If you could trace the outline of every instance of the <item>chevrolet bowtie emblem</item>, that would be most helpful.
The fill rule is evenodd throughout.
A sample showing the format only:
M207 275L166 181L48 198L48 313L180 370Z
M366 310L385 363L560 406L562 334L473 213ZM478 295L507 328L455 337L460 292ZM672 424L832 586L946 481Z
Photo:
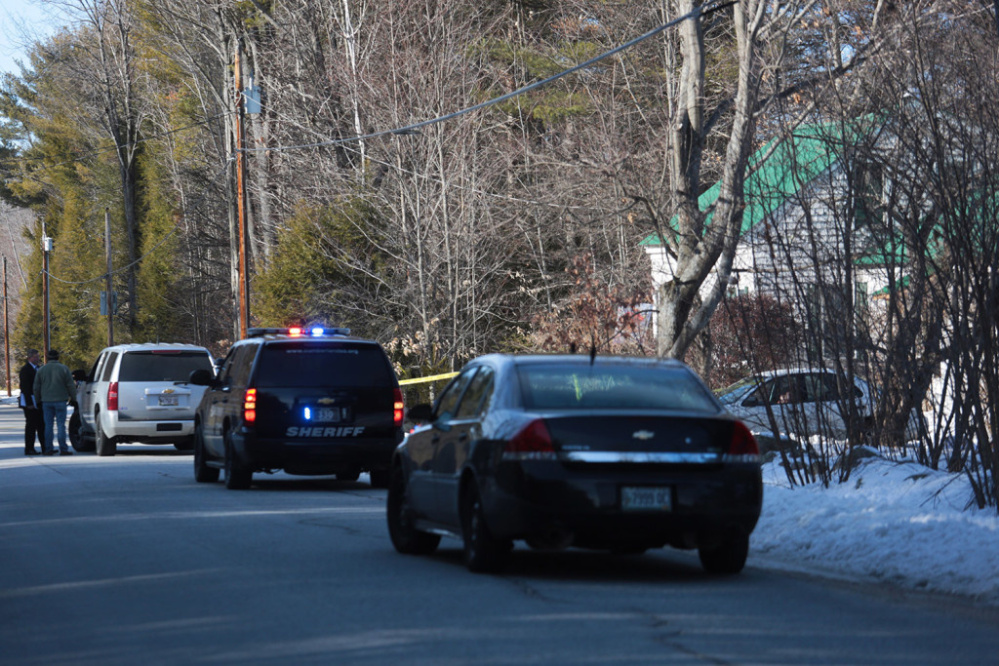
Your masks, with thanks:
M323 405L331 405L336 403L336 399L327 397L326 398L322 398L318 400L318 404Z
M169 388L165 388L167 389L163 389L162 393L165 394L173 394L175 391L175 389Z
M633 433L632 438L645 441L654 437L654 432L645 430L641 430Z

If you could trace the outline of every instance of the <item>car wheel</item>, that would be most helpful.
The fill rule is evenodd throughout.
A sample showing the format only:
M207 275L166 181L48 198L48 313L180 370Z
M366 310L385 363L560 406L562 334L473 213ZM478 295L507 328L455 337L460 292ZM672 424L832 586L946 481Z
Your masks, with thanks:
M234 490L241 490L250 488L252 478L252 470L239 462L235 454L231 439L231 433L227 433L225 439L225 482L226 488Z
M96 442L94 436L83 435L82 432L77 442L73 444L76 451L81 452L94 452L96 448Z
M84 452L84 447L80 429L80 425L79 409L75 407L73 414L69 419L67 430L68 437L71 447L77 452Z
M423 532L414 528L412 521L412 512L406 493L406 477L400 466L392 472L388 489L387 504L387 519L389 534L394 547L399 553L408 554L429 554L436 550L441 539L440 535Z
M116 455L117 445L115 439L106 435L99 421L95 419L95 426L96 430L95 443L96 452L98 456L112 456Z
M374 488L388 488L390 479L389 476L389 470L369 470L370 485Z
M194 443L194 475L196 482L203 483L209 483L218 481L220 474L220 470L216 468L210 467L206 464L206 454L204 446L203 432L200 424L195 428Z
M462 533L464 545L464 561L470 571L478 573L498 572L505 564L512 542L495 539L490 532L486 523L481 496L477 487L471 483L463 497L461 513Z
M698 549L699 558L704 568L708 573L726 575L737 574L743 569L748 555L749 543L749 536L741 533L736 533L725 536L721 541L713 543L709 546L703 546Z

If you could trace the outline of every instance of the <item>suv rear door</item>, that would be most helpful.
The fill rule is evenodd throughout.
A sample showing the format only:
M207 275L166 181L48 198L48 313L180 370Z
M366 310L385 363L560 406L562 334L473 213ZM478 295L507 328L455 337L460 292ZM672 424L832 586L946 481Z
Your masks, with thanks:
M393 419L394 392L398 384L388 359L381 347L370 342L350 340L301 340L274 341L264 344L257 359L251 384L257 391L257 409L256 428L258 436L266 438L316 441L333 438L369 439L393 437L397 427Z

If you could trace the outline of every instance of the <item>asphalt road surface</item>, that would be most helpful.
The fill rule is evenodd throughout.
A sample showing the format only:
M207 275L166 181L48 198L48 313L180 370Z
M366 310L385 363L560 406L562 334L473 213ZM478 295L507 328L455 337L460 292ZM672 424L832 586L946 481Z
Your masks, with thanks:
M461 563L458 541L445 540L437 554L426 557L401 556L390 545L384 519L385 491L330 479L261 475L250 491L227 491L222 484L195 484L191 456L163 446L123 445L115 458L23 456L22 415L16 407L0 404L0 664L543 664L995 664L999 658L999 611L959 599L906 594L885 587L851 584L777 571L753 563L739 577L717 578L704 574L693 554L666 550L627 558L580 551L541 554L518 545L510 569L501 575L472 575Z

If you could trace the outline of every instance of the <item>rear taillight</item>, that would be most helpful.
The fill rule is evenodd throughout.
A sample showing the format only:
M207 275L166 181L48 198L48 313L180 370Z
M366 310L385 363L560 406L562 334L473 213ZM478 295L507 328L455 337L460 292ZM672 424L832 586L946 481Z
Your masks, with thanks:
M393 395L393 414L394 426L399 427L402 425L404 417L404 400L402 390L399 388L394 388Z
M107 408L110 411L118 411L118 382L112 382L109 384L106 402Z
M504 460L555 460L556 454L550 434L543 420L537 419L530 422L510 439L505 446L502 456Z
M759 462L759 448L754 436L744 424L738 420L733 423L732 434L728 452L723 458L729 462Z
M254 387L246 390L243 409L244 409L243 416L244 422L250 424L254 423L256 418L256 413L257 391Z

